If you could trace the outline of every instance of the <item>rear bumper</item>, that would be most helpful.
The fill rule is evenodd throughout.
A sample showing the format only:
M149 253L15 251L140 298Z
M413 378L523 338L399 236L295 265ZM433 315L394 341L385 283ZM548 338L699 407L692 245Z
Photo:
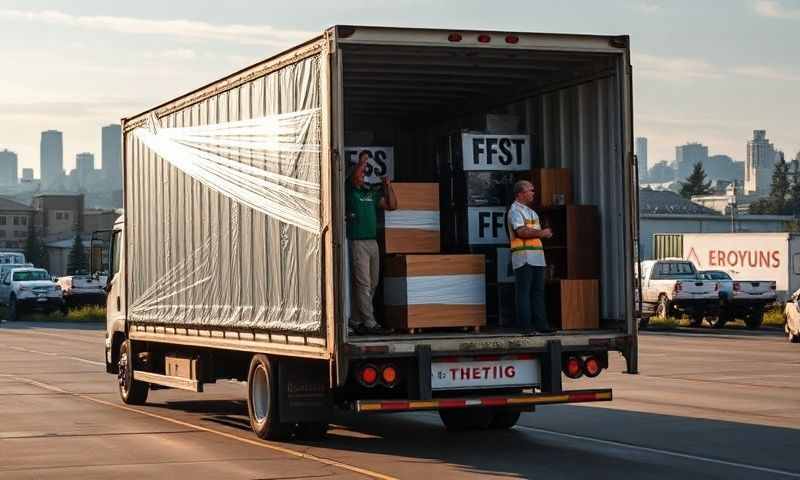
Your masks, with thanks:
M16 302L17 307L26 310L56 310L62 307L63 303L63 299L59 297L45 297L46 301L39 301L41 298L29 298L17 299Z
M354 409L358 412L394 412L468 408L481 407L521 407L539 405L612 401L612 389L600 389L598 390L580 390L564 391L560 393L546 393L498 396L455 398L442 398L427 400L359 400L355 402Z
M672 306L678 310L685 312L714 312L719 310L720 306L720 302L718 298L714 298L710 299L673 299Z

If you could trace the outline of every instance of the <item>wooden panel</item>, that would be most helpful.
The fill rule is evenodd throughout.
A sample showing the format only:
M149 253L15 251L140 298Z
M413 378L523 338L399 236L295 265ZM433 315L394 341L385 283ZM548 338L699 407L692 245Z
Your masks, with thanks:
M384 236L385 250L387 254L396 253L439 253L440 249L440 232L438 231L411 229L403 229L387 228L384 232Z
M563 330L586 329L599 329L599 282L595 280L561 280L553 282L548 282L546 295L548 319L553 327Z
M451 305L428 304L424 305L398 306L386 306L385 324L389 327L401 329L420 328L474 327L484 326L486 322L486 305Z
M406 271L406 276L425 276L448 275L477 274L483 274L485 270L484 255L462 255L405 255Z
M392 183L392 187L397 198L398 204L398 210L420 210L439 211L439 183Z
M599 214L596 206L583 205L567 207L566 215L567 241L567 278L574 279L596 279L600 277L600 237Z
M536 191L535 196L534 203L540 206L569 205L573 203L573 195L570 170L566 168L546 168L544 169L532 169L530 179L533 184ZM559 203L562 198L564 203Z

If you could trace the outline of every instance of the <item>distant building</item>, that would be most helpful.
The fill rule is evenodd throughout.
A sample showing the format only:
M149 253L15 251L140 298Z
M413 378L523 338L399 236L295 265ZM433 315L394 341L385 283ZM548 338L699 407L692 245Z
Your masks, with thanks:
M37 219L39 229L47 240L69 238L74 237L76 228L82 229L84 205L84 196L80 194L38 194L33 197L33 208L38 212Z
M18 182L18 159L17 154L11 151L5 149L0 152L0 185L16 185Z
M638 161L639 179L643 179L647 177L647 172L649 171L648 156L648 147L647 138L643 137L637 137L635 140L635 152Z
M711 180L723 180L732 181L736 180L740 181L744 179L739 174L740 172L736 165L743 162L735 162L730 156L718 154L709 156L708 160L703 165L707 178Z
M676 147L676 160L675 165L677 178L681 180L685 179L692 171L695 164L699 162L705 165L708 161L708 147L699 143L692 142Z
M41 181L43 188L50 189L58 187L61 183L64 175L63 164L63 136L61 131L49 130L41 133L40 150L40 169Z
M22 177L21 179L23 183L29 183L34 181L34 170L31 168L23 168L22 171Z
M675 169L666 161L662 160L651 167L648 172L648 181L655 182L671 182L675 180Z
M108 183L108 189L112 191L122 189L122 168L121 145L121 126L117 124L112 124L102 128L102 170Z
M85 188L94 170L94 155L91 153L85 152L76 154L76 166L75 173L77 177L77 183L79 184L79 188Z
M746 194L767 195L769 192L772 174L778 155L773 145L768 141L765 130L753 130L753 138L747 144L747 157L745 165L744 180L744 188Z
M727 183L723 192L709 195L692 196L691 201L697 204L716 211L721 214L730 214L731 210L742 200L741 189L736 187L737 184L723 181L717 181Z
M31 221L34 213L34 209L26 205L11 200L6 198L0 197L0 249L18 251L23 251L28 232L28 226Z

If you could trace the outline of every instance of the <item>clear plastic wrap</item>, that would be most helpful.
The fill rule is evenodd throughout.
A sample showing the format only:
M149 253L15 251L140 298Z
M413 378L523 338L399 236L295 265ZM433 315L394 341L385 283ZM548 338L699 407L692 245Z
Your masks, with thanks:
M321 153L319 57L314 56L285 67L160 118L151 115L148 125L126 133L126 208L129 292L128 319L138 323L274 330L318 334L322 332L321 289L320 158Z
M432 210L396 210L385 212L385 228L409 229L413 229L435 231L439 231L440 227L440 212Z
M407 277L388 277L384 279L384 301L386 305L394 306L438 304L457 305L481 305L485 303L485 276L481 274L460 274L456 275L415 276Z

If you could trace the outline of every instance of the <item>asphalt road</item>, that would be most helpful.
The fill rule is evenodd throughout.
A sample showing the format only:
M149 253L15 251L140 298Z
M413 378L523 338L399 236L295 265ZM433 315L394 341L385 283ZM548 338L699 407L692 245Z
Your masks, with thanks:
M578 478L675 479L800 478L800 345L790 344L778 333L752 335L737 333L646 333L641 336L641 375L622 374L623 362L614 355L611 368L593 381L579 380L575 384L614 388L614 402L577 406L547 406L523 415L520 425L510 431L449 434L441 426L436 413L360 416L342 413L325 441L302 443L271 443L259 441L249 430L242 383L218 382L201 395L172 390L151 391L147 407L127 407L118 398L114 376L103 373L103 327L80 327L63 324L3 323L0 327L0 479L134 478L225 479L389 478Z

